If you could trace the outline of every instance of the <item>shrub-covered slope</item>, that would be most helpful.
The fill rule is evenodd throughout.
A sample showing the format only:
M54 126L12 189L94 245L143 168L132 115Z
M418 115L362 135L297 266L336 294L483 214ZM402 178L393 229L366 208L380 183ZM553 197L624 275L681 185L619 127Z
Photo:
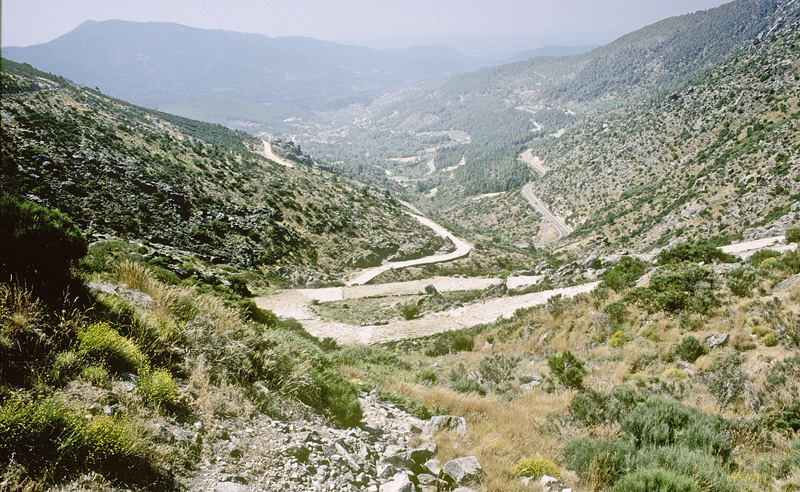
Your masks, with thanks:
M210 261L251 268L264 267L286 277L299 265L306 271L295 281L330 281L347 267L362 266L396 254L423 255L447 246L440 238L401 211L400 206L385 193L331 174L304 157L293 167L282 166L259 155L264 142L246 134L137 107L3 59L2 138L2 192L65 211L84 231L105 233L167 245L195 253Z

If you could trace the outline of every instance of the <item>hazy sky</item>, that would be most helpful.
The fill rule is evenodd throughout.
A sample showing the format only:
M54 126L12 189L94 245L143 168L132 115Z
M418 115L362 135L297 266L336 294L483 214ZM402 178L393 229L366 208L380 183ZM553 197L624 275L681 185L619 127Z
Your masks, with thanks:
M718 6L728 0L281 0L25 0L2 0L2 46L24 46L46 42L70 31L86 20L121 19L135 21L168 21L201 28L210 28L259 33L273 37L295 35L374 47L402 47L417 44L441 43L475 54L508 54L550 44L604 44L624 34L664 18Z

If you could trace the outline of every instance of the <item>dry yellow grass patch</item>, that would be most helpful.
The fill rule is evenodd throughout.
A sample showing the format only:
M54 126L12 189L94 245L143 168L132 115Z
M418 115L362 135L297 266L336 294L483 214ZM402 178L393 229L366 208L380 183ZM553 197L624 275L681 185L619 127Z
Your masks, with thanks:
M478 458L484 469L484 483L488 491L513 489L519 484L512 471L519 461L534 455L557 461L561 446L561 437L547 431L546 425L549 414L564 414L574 393L548 393L541 390L528 391L517 399L509 402L494 395L483 397L473 394L463 394L439 387L429 387L395 381L389 389L421 401L428 407L440 406L448 413L463 416L467 420L468 432L467 437L463 438L452 432L443 432L434 437L439 446L438 457L443 463L450 459L473 455Z

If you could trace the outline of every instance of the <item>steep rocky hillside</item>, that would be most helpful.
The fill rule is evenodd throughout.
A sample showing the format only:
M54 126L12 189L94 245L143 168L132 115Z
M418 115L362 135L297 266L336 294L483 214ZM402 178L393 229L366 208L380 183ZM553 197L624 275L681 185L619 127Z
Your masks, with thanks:
M452 246L408 216L388 194L328 172L290 145L280 146L295 163L290 167L263 158L264 142L251 136L213 125L146 110L3 59L2 138L2 192L65 211L86 233L105 233L186 250L209 262L262 270L270 276L301 283L334 281L347 267L372 265L384 258L405 259ZM181 262L173 258L166 263L181 275Z

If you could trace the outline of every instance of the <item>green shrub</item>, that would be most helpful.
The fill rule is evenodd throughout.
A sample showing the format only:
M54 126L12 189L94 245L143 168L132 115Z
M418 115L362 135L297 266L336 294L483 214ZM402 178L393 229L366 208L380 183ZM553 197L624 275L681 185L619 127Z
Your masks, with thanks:
M411 303L400 304L397 308L400 313L404 319L409 320L416 318L420 312L420 306L413 302L409 302Z
M790 244L793 243L800 243L800 227L794 227L787 229L786 234L785 233L786 242Z
M633 285L645 272L646 264L640 259L628 256L622 256L616 263L604 271L601 277L604 284L613 290L619 292Z
M547 475L557 479L561 477L560 471L556 464L549 460L542 458L532 457L521 461L515 466L514 471L515 476L522 477L532 477L535 479L539 479L543 476Z
M475 393L485 397L486 393L486 389L477 381L468 377L464 377L454 382L451 387L455 391L466 394L471 393Z
M705 354L705 349L698 339L690 335L683 338L679 343L672 347L670 352L673 357L682 360L692 363L696 361L701 356Z
M650 469L639 471L621 478L608 492L701 492L701 490L690 478L662 469Z
M570 403L569 408L570 416L577 422L587 427L593 427L610 423L615 420L617 412L616 401L611 395L605 395L592 389L587 389L574 395Z
M753 289L757 284L759 280L759 275L757 271L750 266L743 266L732 269L724 275L726 284L733 294L740 297L749 297L751 294Z
M80 355L74 351L66 351L64 352L60 352L55 356L50 374L53 381L57 384L62 384L71 378L77 375L80 370L82 362Z
M612 322L619 324L623 322L628 311L624 300L618 300L607 305L603 310L608 315Z
M734 351L723 357L713 360L708 371L701 374L702 378L709 390L716 400L719 407L724 408L740 400L741 400L747 380L747 375L741 367L743 360L741 354Z
M56 397L25 401L14 398L6 400L0 410L0 460L7 464L13 455L16 461L25 465L29 471L41 473L52 478L62 477L78 471L92 469L100 471L116 473L129 469L132 461L146 461L146 451L141 430L131 421L124 419L114 419L103 416L86 420L85 413L71 407Z
M77 333L79 353L84 354L89 360L106 365L111 370L115 372L137 371L147 365L147 359L134 342L120 334L105 323L99 322L82 328Z
M81 371L81 379L94 385L100 387L104 387L109 386L109 372L105 367L96 365L91 365L84 367Z
M519 356L506 355L500 354L496 354L485 357L479 364L478 371L485 381L489 381L495 384L499 384L510 380L513 376L514 371L521 359Z
M723 252L712 244L707 240L702 240L698 241L681 243L670 249L664 250L659 254L658 261L659 265L674 264L688 262L696 263L701 262L710 263L717 261L728 263L736 262L736 258L732 255Z
M725 421L721 418L708 415L695 408L688 407L679 402L665 397L652 395L634 409L621 423L621 430L631 437L637 447L682 445L690 449L702 450L727 462L731 455L731 445L725 433Z
M580 390L583 386L583 379L586 373L584 366L582 361L576 357L569 351L566 351L560 355L556 354L548 357L548 365L551 371L551 374L567 388Z
M0 244L2 244L2 261L0 261L0 279L7 280L12 277L22 285L26 285L42 296L60 296L71 277L71 268L87 251L86 241L78 228L61 212L49 209L31 202L21 202L11 196L3 194L0 198Z
M154 371L148 370L140 371L140 376L137 385L137 391L144 401L154 405L166 406L168 407L174 405L178 396L178 389L171 373L167 370L162 368Z
M720 458L709 453L704 450L691 449L684 446L661 446L643 448L636 453L630 464L632 470L657 469L663 469L687 477L691 477L693 482L703 490L711 492L734 492L738 490L729 480L728 475L730 468Z
M715 280L713 271L707 268L692 264L688 265L662 271L652 277L649 288L652 292L652 300L656 309L669 313L675 313L681 311L694 312L703 314L720 303L714 294Z
M772 258L779 258L781 255L781 253L777 251L769 249L763 249L755 252L748 258L748 262L755 268L760 268L764 262Z
M609 342L610 345L615 348L622 347L628 340L627 336L624 331L618 329L612 336Z
M610 486L628 471L628 460L634 455L635 449L631 443L624 441L609 440L597 441L584 437L570 440L563 449L564 461L567 466L575 471L579 478L586 483L592 483L600 489Z
M312 377L320 392L320 401L303 401L307 404L317 406L322 402L323 408L327 408L335 419L341 424L350 427L358 426L363 416L363 411L358 400L358 389L341 374L328 370L312 371Z

